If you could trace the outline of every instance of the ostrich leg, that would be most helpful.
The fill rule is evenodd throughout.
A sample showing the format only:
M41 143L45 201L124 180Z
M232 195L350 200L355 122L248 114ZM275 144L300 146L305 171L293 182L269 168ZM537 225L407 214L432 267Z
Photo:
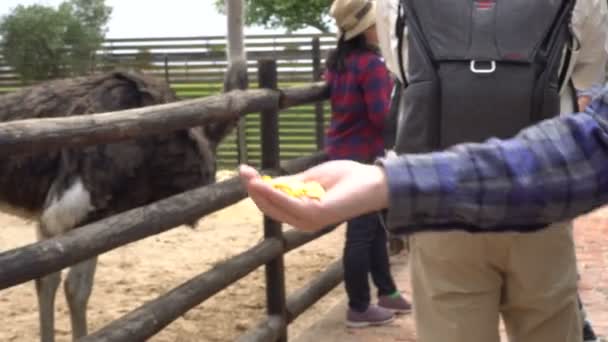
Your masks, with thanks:
M64 285L65 296L69 306L73 340L75 341L80 338L87 335L87 319L86 315L88 302L92 289L97 261L96 257L80 263L71 267Z
M35 280L39 307L40 333L40 338L41 342L54 342L54 307L56 292L60 282L61 278L60 272L56 272Z
M40 221L38 234L40 238L50 238L64 233L75 227L84 220L92 208L90 194L84 186L80 177L68 177L61 168L60 175L51 185ZM74 265L68 276L65 287L65 291L72 316L73 329L79 329L73 332L73 336L80 334L86 334L86 321L84 317L86 313L86 304L90 294L96 262L96 258ZM59 273L52 281L47 281L44 277L40 282L39 290L41 329L42 342L53 342L53 326L54 298L60 279Z

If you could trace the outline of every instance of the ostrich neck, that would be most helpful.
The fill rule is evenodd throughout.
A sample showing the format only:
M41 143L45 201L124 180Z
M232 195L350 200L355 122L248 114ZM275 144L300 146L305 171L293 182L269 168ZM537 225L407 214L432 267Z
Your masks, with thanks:
M228 17L227 23L228 49L228 60L231 62L238 59L245 60L244 41L244 7L243 0L226 0L227 17Z

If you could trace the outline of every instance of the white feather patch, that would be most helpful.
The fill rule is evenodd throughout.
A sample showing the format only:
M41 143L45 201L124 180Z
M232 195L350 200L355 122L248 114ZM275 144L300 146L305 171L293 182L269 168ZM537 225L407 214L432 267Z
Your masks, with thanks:
M79 177L71 187L53 200L48 208L42 213L41 221L44 226L45 234L52 236L63 234L73 228L83 220L93 208L91 202L91 197L89 191L85 189L81 179Z

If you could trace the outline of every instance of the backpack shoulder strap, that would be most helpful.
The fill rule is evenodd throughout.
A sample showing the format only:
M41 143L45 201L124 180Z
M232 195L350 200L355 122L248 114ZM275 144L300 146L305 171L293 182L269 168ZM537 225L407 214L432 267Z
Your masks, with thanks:
M563 93L569 84L568 80L570 80L574 67L576 63L576 55L578 54L581 45L580 42L570 27L569 26L570 37L565 48L562 64L560 68L559 83L560 89L559 87L560 93Z
M403 86L399 79L395 77L394 86L391 95L391 100L388 114L385 119L384 122L383 136L385 149L393 149L395 144L396 137L397 125L399 118L400 105L402 96Z
M402 86L407 87L408 83L406 75L403 56L403 52L404 32L406 24L405 23L405 13L403 5L403 0L399 0L399 3L397 13L397 18L395 26L396 33L398 41L397 50L398 62L402 80Z

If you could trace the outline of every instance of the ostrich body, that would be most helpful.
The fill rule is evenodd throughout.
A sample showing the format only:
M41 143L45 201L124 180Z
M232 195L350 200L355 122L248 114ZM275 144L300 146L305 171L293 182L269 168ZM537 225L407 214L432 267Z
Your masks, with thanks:
M76 227L197 187L212 183L215 178L215 152L218 142L234 127L232 121L149 136L123 142L23 155L0 156L0 200L4 209L37 219L37 239L47 239L64 233ZM176 97L166 84L137 73L113 72L89 77L53 81L0 97L0 121L5 122L14 120L108 112L175 101ZM97 257L71 266L64 283L64 291L69 306L74 340L87 334L86 309L92 289ZM54 303L56 293L61 281L61 272L55 272L35 281L39 307L41 342L54 342Z

